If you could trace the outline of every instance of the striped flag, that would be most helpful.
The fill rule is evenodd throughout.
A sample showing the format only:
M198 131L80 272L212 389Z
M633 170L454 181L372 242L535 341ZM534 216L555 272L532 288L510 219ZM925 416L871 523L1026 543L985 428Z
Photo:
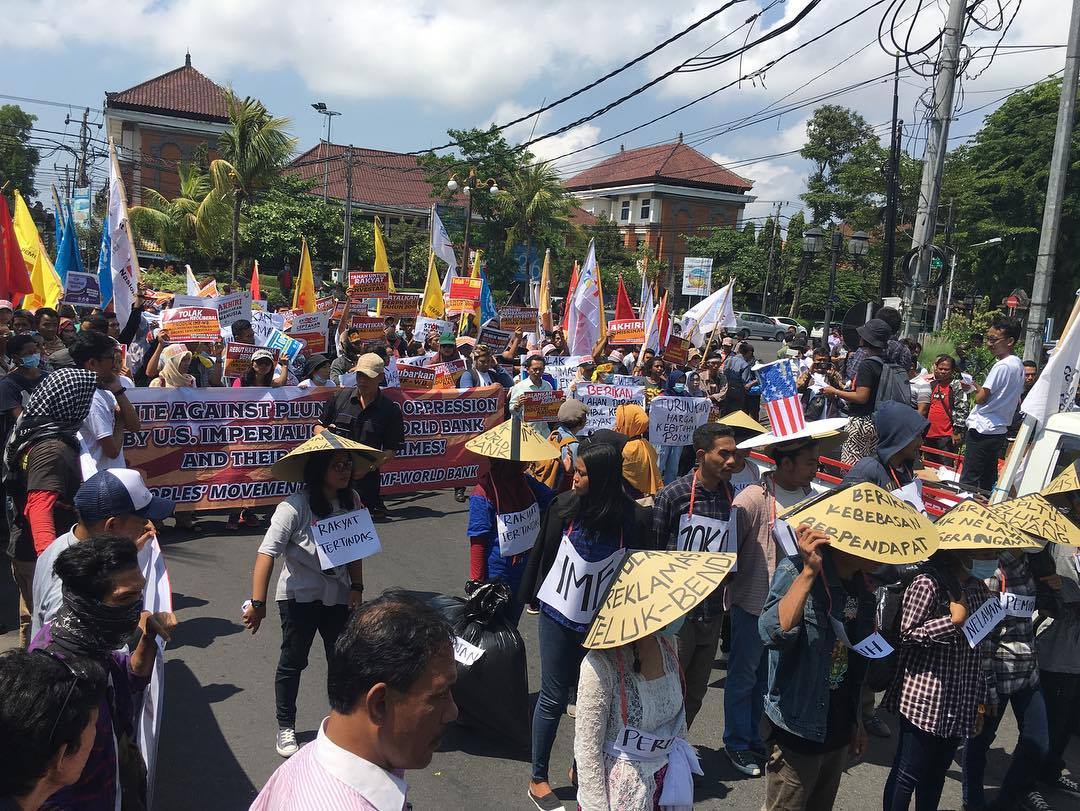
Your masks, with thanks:
M790 360L781 360L758 369L762 400L766 407L771 431L778 439L806 429L804 413L796 390L796 378L798 370L796 363Z

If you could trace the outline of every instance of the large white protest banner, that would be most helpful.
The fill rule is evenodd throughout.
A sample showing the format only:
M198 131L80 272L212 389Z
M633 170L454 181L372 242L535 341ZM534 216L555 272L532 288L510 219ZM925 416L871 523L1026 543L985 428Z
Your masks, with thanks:
M708 398L699 397L659 396L652 399L650 406L649 440L652 444L658 446L662 445L681 446L691 444L694 431L707 422L712 404Z
M143 694L136 720L136 741L142 753L147 769L147 807L152 808L155 782L157 750L163 709L165 663L164 651L165 643L159 636L157 643L159 647L148 688ZM160 545L156 537L151 537L140 551L138 557L139 565L145 580L144 595L144 609L153 613L173 611L171 587Z
M630 404L645 405L645 390L643 386L619 386L591 383L578 383L574 396L588 407L588 417L583 433L588 434L602 428L615 428L615 411L619 405Z

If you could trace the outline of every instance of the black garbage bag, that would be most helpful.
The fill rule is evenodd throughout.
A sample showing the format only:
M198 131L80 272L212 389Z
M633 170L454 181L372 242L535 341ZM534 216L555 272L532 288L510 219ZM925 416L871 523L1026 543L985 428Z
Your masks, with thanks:
M470 665L462 662L469 657L468 650L458 658L458 678L452 691L459 710L459 723L524 750L530 747L530 722L527 668L524 643L514 623L506 617L514 598L508 586L500 581L475 585L467 599L448 595L439 595L430 599L430 604L447 619L459 639L480 650L481 654Z

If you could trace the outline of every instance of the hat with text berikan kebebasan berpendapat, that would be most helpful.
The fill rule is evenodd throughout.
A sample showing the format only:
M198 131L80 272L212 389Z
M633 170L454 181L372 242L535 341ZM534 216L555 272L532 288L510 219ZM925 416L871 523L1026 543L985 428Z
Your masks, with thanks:
M389 459L392 454L340 436L330 431L323 431L295 448L276 462L271 469L272 476L277 480L296 482L304 481L304 469L312 454L323 454L328 457L336 451L347 451L353 455L353 474L354 478L365 474Z
M803 523L828 535L832 546L847 553L875 562L896 564L917 562L929 558L939 547L939 534L929 519L892 494L874 484L863 483L831 491L818 498L797 505L778 516L794 527Z
M613 580L586 634L583 646L589 649L603 649L619 647L643 638L663 628L690 611L710 595L735 566L736 553L656 551L631 551L624 557L619 571Z

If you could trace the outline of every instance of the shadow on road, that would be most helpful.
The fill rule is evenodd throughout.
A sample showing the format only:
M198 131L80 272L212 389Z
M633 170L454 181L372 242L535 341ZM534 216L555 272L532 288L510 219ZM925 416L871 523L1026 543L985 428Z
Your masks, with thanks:
M231 684L201 685L186 664L176 659L166 663L166 697L158 757L155 808L159 811L186 811L194 807L205 809L233 809L248 808L257 793L257 789L248 778L226 739L211 708L211 704L221 701L241 689ZM212 786L212 798L206 793Z
M244 630L243 626L233 621L218 617L191 617L184 620L178 624L173 640L170 644L170 648L175 649L186 647L207 648L219 637L229 636L240 633Z

